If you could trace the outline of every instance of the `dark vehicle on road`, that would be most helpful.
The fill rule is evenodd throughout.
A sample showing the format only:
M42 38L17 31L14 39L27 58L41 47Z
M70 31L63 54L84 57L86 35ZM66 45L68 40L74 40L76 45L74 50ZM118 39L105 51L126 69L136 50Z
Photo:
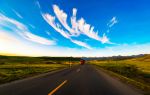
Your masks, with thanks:
M85 60L82 59L80 62L81 65L84 65L85 64Z

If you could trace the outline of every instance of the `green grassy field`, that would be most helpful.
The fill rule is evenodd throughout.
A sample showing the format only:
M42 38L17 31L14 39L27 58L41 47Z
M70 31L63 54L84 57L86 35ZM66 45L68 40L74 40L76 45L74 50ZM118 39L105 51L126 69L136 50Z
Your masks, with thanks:
M93 64L99 67L113 72L117 74L122 76L127 79L128 82L131 82L131 84L134 84L143 90L144 90L148 93L149 93L150 87L150 55L146 55L141 57L135 58L134 58L123 60L110 60L112 59L106 60L93 60L88 62L91 64Z
M9 56L0 56L0 84L1 84L12 81L28 77L43 73L52 71L65 68L69 67L69 64L72 63L74 65L79 63L80 58L64 57L25 57Z

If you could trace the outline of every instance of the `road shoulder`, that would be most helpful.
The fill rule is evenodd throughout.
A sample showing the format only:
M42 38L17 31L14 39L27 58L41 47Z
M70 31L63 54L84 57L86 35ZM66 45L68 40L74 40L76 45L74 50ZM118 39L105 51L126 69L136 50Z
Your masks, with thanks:
M123 81L123 80L116 76L116 74L110 71L100 68L96 66L93 66L93 68L95 68L98 73L102 76L106 78L105 79L109 82L110 82L110 84L114 85L114 87L118 88L122 88L123 93L124 92L128 91L129 92L130 90L130 93L134 93L135 94L136 92L136 95L143 95L143 91L142 91L139 89L138 89L135 87Z
M64 69L60 69L52 71L45 73L36 75L29 77L18 80L13 81L6 83L0 85L0 89L1 88L11 85L17 84L28 81L36 79L47 76L48 75L52 75L56 73L58 73L64 70L69 69L67 68L62 68Z

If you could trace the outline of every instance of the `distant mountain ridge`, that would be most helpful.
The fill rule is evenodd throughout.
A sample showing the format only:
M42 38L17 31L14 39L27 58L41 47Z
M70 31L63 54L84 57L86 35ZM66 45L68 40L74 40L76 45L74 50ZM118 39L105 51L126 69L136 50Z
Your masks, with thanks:
M150 61L150 54L139 54L139 55L125 56L119 56L105 57L84 57L81 59L90 60L133 60L146 61Z
M131 60L135 61L133 60L138 61L150 61L150 54L141 54L137 55L127 56L122 56L118 55L120 56L105 57L33 57L19 56L6 56L0 55L0 60L2 61L3 60L7 60L7 59L15 61L14 60L20 61L25 60L48 60L59 61L57 60L61 61L65 61L63 60L68 61L66 60L70 61L70 60L74 61L72 60L76 61L74 60L79 61L80 59L89 60L115 60L113 61L118 60Z
M129 60L136 61L141 61L150 62L150 54L145 54L145 55L131 59Z

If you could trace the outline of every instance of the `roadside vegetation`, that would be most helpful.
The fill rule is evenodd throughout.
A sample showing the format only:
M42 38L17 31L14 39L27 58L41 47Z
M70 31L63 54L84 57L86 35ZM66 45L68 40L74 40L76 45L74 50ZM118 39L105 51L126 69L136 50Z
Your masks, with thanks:
M139 88L142 89L145 93L145 95L150 95L150 55L144 55L142 56L133 58L125 59L120 59L118 60L117 58L113 59L114 58L108 58L104 60L97 60L99 59L89 61L90 63L95 65L101 68L102 69L108 70L109 72L110 73L118 77L122 80L130 84L134 85Z
M0 84L1 84L12 81L24 78L33 76L39 74L48 72L69 67L70 65L69 66L70 62L72 65L78 64L80 59L81 58L65 57L25 57L9 56L0 56Z

